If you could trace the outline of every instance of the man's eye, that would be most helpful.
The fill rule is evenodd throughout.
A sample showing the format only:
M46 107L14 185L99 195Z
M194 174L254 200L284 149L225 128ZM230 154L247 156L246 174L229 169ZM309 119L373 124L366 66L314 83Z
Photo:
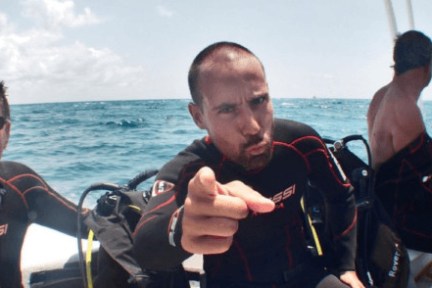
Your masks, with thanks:
M219 113L224 114L231 113L235 110L234 107L228 106L223 106L225 107L221 107L219 110Z
M250 104L255 105L259 105L265 102L267 98L267 96L263 96L256 98L251 101L252 103Z

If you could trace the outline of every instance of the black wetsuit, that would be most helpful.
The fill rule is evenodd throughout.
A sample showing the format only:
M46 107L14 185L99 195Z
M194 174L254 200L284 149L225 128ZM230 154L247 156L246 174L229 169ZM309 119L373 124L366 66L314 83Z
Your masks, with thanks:
M305 239L304 217L300 204L300 198L304 195L308 179L323 189L326 198L328 217L337 253L333 258L338 270L354 270L356 212L354 200L349 184L344 182L321 139L313 129L303 124L285 120L276 120L273 144L274 155L270 163L258 172L248 172L225 158L207 138L200 141L196 141L160 170L153 188L153 195L135 231L135 249L137 260L144 268L155 269L168 269L177 265L191 255L182 249L180 244L181 230L181 212L176 226L172 221L173 217L184 202L189 181L201 167L208 166L214 169L218 182L225 183L235 180L240 180L265 196L274 200L277 208L269 214L250 215L239 223L239 227L231 247L225 254L204 255L204 267L207 277L207 287L315 287L318 281L328 274L310 253L306 248ZM170 227L174 229L173 233L169 233Z
M427 252L432 252L432 150L432 143L431 138L424 131L411 143L379 167L376 176L376 193L396 225L402 239L408 248L419 250Z
M7 161L0 161L0 277L0 288L11 288L22 287L22 282L20 268L20 262L21 250L25 234L29 224L34 223L49 227L75 237L77 230L77 210L76 205L62 197L51 188L47 184L40 176L28 167L19 163ZM38 249L36 244L33 249Z

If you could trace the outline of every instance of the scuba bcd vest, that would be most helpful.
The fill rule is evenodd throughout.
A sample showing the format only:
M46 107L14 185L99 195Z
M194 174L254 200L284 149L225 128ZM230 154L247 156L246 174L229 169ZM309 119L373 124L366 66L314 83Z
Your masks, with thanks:
M30 277L30 288L75 288L79 287L88 288L160 288L189 287L185 272L182 266L170 271L155 271L143 270L133 258L133 244L132 233L141 216L143 210L147 204L151 195L149 190L137 190L138 186L155 175L158 170L149 170L141 173L131 180L124 186L108 183L97 183L90 186L82 193L78 206L77 235L78 251L83 251L81 240L86 235L81 235L81 225L85 224L89 231L87 252L78 254L78 261L75 257L66 263L62 269L57 269L32 273ZM97 201L96 207L89 212L83 219L81 211L84 200L89 193L96 191L106 191ZM94 236L100 245L96 251L91 248Z
M80 267L86 267L86 272L82 271L85 288L108 288L113 287L148 288L158 287L163 288L188 287L186 276L182 266L170 271L155 271L143 270L136 261L133 255L133 244L132 234L151 195L149 190L140 191L136 189L138 185L157 174L157 170L149 170L138 175L125 186L113 186L109 184L99 184L93 185L83 193L81 199L85 197L87 191L104 189L109 190L98 199L96 207L85 217L84 222L100 243L98 257L97 270L93 278L88 263Z
M409 260L407 251L389 217L384 210L382 205L374 194L374 170L370 167L371 155L367 141L360 135L351 135L339 140L323 139L355 190L356 206L358 211L356 271L360 279L366 287L399 288L407 287L409 275ZM308 229L309 239L308 247L314 255L322 258L325 263L333 257L332 244L327 239L331 239L326 225L324 200L318 190L320 190L310 182L304 200L305 221L310 224ZM348 148L347 143L353 141L362 141L367 151L368 165ZM335 271L336 276L339 271Z

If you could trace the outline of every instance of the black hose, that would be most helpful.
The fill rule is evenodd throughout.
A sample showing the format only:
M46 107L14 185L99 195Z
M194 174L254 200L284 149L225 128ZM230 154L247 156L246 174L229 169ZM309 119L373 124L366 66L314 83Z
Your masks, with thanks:
M143 172L139 174L128 182L127 187L132 190L135 190L139 184L154 176L158 173L158 170L156 169L152 169L150 170L146 170Z
M323 138L324 143L328 144L332 144L337 150L346 147L347 143L354 140L358 140L362 141L365 147L367 154L368 163L367 163L370 168L372 163L371 158L371 154L369 145L365 138L362 135L358 134L352 134L354 135L349 135L339 140L335 140L328 138Z
M361 135L360 135L354 134L356 135L350 135L343 138L342 139L344 145L349 142L355 140L359 140L363 142L366 150L367 151L368 163L367 163L369 167L370 167L372 163L371 158L371 154L369 145L365 138Z

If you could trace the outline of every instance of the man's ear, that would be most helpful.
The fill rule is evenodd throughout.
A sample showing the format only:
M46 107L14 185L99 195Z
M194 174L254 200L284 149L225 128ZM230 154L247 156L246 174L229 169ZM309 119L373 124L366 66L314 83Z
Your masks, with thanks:
M2 128L4 129L3 133L2 142L0 145L2 145L1 149L4 150L7 148L8 143L10 136L11 123L10 120L6 120L6 121L4 125L6 126Z
M206 127L202 118L202 111L198 104L193 103L189 103L188 107L190 115L191 115L196 125L201 129L206 129Z

